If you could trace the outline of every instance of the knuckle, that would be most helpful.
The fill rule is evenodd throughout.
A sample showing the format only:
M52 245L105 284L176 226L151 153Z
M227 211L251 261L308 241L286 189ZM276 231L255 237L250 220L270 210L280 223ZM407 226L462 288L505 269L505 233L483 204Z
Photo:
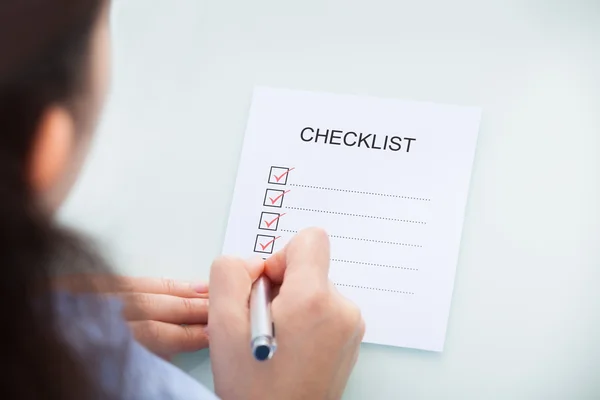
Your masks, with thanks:
M176 285L175 281L173 279L163 278L161 281L162 288L164 293L167 294L171 295L171 294L175 293Z
M195 311L196 307L195 308L195 304L192 300L192 299L187 298L183 298L182 301L183 308L184 308L186 312L190 313Z
M308 311L314 315L322 316L330 311L331 305L330 299L331 295L327 290L317 288L310 293L305 301L305 305Z
M180 347L179 351L195 351L204 348L208 346L208 337L205 332L205 328L199 329L198 327L182 326L183 331L182 335L182 339L180 342Z
M363 337L364 338L366 331L366 325L364 320L361 315L359 326L359 341L362 341Z
M298 237L310 244L311 243L319 243L330 240L327 233L324 229L317 227L311 227L303 230L298 233Z
M196 342L197 338L193 330L188 326L183 325L185 326L182 326L183 331L184 341L189 344L193 344Z
M137 293L132 297L134 297L134 301L135 305L139 307L141 310L145 310L145 311L152 307L153 303L153 298L147 294L143 293Z
M349 322L354 326L358 326L362 320L362 315L360 310L356 305L352 304L349 308L348 314Z
M361 324L365 325L364 324L361 312L359 308L355 305L346 299L342 299L340 303L338 314L339 315L341 328L348 334L353 334L361 329Z

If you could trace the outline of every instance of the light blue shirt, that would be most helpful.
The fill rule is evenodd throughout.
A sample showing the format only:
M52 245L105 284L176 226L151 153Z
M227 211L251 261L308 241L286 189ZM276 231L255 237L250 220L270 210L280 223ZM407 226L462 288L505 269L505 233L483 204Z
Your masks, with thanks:
M189 400L218 400L215 395L181 370L150 352L136 341L121 316L122 304L116 300L107 300L93 295L73 295L59 292L56 296L56 303L60 328L66 339L101 385L103 390L112 398L131 400Z

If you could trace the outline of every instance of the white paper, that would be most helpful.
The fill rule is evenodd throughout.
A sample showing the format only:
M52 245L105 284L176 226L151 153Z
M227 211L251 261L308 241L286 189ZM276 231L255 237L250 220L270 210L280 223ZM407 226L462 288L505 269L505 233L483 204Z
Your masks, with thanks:
M331 237L331 261L330 278L341 292L360 307L367 326L364 342L437 351L443 350L470 178L481 112L479 108L267 88L256 88L253 97L224 245L224 253L246 257L255 254L266 256L283 248L296 231L311 226L323 227Z

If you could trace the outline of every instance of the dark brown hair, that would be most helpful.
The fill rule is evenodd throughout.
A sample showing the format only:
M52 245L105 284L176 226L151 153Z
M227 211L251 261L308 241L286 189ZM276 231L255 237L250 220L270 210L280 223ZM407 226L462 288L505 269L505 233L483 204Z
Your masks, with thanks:
M1 334L3 372L0 376L0 399L87 399L104 397L85 364L93 364L92 360L83 363L61 335L51 285L57 264L74 272L79 268L105 270L103 264L84 246L82 241L55 225L50 216L41 210L28 184L27 176L28 160L37 127L43 112L52 104L61 104L73 110L79 98L86 95L91 47L91 34L107 0L0 0L0 265L2 277L0 281L0 313L3 319Z

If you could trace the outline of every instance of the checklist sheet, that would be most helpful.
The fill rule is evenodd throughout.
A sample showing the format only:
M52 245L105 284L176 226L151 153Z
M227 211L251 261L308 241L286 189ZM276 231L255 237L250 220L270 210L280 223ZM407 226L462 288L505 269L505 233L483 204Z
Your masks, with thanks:
M223 249L223 253L246 257L259 254L265 258L282 248L300 229L316 226L327 230L331 243L330 279L340 292L360 307L366 324L365 342L435 351L443 350L461 239L461 235L481 114L480 108L420 102L258 87L254 91Z

